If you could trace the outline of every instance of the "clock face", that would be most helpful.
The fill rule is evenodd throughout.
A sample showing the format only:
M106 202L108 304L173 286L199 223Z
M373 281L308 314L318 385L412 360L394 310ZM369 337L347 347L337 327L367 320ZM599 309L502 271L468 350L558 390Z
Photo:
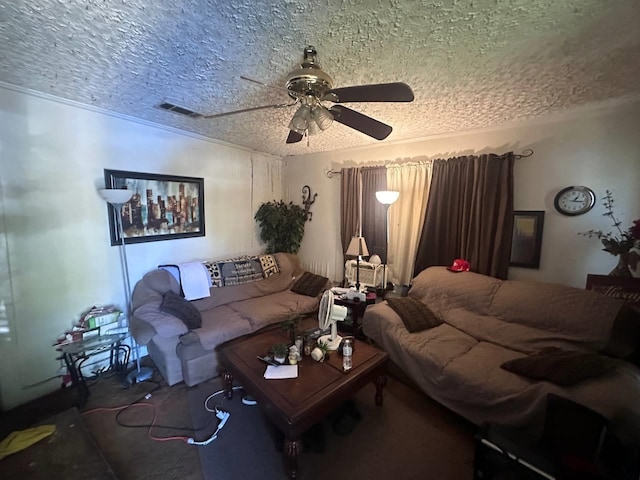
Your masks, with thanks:
M574 216L583 214L589 211L595 204L596 197L594 193L590 188L583 186L571 186L563 189L556 194L554 201L554 206L559 213L570 216Z

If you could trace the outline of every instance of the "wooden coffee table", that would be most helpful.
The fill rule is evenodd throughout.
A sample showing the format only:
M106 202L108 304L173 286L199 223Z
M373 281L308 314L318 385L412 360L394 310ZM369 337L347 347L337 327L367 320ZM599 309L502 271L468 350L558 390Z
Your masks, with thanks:
M284 435L284 453L285 466L291 479L297 477L297 456L302 450L301 435L372 380L376 384L375 403L381 406L383 401L382 391L386 381L386 365L388 361L388 354L373 346L358 340L354 340L353 368L345 373L342 369L342 355L333 351L326 362L319 363L306 356L298 364L298 377L294 379L264 380L266 365L255 357L266 354L274 344L286 342L284 334L280 328L263 331L233 340L221 346L219 350L219 358L225 372L224 377L227 398L232 398L232 385L235 377L249 394L255 397L262 409Z

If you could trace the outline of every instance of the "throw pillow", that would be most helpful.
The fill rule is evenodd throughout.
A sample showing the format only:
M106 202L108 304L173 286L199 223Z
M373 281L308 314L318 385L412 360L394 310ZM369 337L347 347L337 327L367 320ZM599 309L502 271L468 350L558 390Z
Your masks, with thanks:
M300 294L308 296L315 297L321 293L328 281L328 278L308 272L304 272L300 278L296 280L294 284L291 288L291 291Z
M184 298L172 291L168 291L164 296L163 300L160 306L160 310L166 313L168 313L182 320L189 330L202 327L202 318L200 312L194 305Z
M529 356L508 361L502 364L502 368L511 372L537 380L545 380L556 384L565 386L574 384L586 379L602 375L613 367L612 361L603 356L597 354L574 351L567 351L553 347L549 347Z
M417 332L440 325L442 321L428 306L419 300L412 297L387 297L387 301L390 307L399 315L408 331L411 333Z

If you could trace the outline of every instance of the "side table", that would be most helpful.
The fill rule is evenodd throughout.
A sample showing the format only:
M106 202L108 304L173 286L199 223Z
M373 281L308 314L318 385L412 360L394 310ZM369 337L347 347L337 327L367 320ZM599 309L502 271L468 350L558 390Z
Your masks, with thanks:
M109 352L109 367L111 370L118 361L120 354L124 354L124 359L123 364L127 366L130 350L128 346L121 343L127 337L128 333L115 333L91 337L87 339L60 345L56 349L63 354L59 358L63 359L71 377L72 385L77 387L79 398L79 406L83 406L89 396L89 390L81 370L82 364L90 358L104 352Z
M350 311L353 324L353 333L356 338L363 339L364 337L362 330L361 320L365 312L368 305L375 303L376 299L375 294L368 294L365 303L357 299L337 298L334 301L335 304L347 307ZM341 325L339 321L338 326L339 329L344 330L346 326Z

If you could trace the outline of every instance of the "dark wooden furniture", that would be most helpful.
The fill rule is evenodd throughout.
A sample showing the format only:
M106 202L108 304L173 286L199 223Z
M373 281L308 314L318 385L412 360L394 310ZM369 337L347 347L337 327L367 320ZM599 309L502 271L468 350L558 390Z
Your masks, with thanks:
M640 311L640 278L633 278L588 274L587 278L586 289L595 291L605 295L624 300L630 306Z
M315 362L307 355L298 365L298 377L294 379L276 380L264 380L265 364L255 357L266 354L273 345L286 341L283 330L270 328L249 336L241 337L224 344L219 350L219 358L225 372L224 377L227 397L231 399L233 379L237 379L246 391L256 398L261 408L284 435L283 451L286 469L291 478L297 478L297 457L302 448L301 435L368 383L374 381L376 386L375 403L381 405L383 401L382 391L386 381L386 367L388 354L366 343L354 340L353 367L347 374L342 369L342 356L334 351L324 363Z
M348 307L351 313L352 325L350 326L344 324L344 322L338 322L338 330L347 331L354 334L358 339L364 339L364 335L362 332L362 318L368 305L376 303L376 299L375 295L368 294L365 302L353 299L345 299L334 298L334 304Z

